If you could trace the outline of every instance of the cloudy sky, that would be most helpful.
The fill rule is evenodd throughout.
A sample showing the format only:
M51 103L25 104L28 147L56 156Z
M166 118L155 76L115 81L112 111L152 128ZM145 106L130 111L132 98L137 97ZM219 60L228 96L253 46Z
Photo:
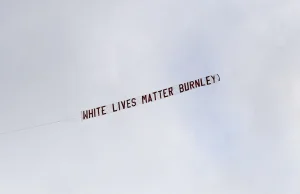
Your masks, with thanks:
M1 112L0 132L8 131L67 118L79 119L25 131L0 135L0 193L11 194L186 194L300 194L300 77L300 37L300 2L296 0L198 1L194 0L110 1L74 1L0 0L0 86ZM108 104L215 73L222 77L219 83L170 98L84 122L80 122L80 110Z

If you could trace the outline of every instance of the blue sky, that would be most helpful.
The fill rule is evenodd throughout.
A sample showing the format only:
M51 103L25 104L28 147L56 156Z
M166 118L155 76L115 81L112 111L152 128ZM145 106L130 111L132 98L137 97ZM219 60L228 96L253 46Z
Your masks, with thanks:
M0 136L0 193L13 194L19 193L74 194L98 193L115 194L153 194L179 193L192 194L204 193L209 194L300 194L300 142L299 63L299 2L294 0L284 1L171 1L167 0L153 1L47 1L2 1L0 3L0 63L1 117L0 132L71 117L80 117L81 110L111 103L205 76L217 73L222 77L219 83L167 99L85 122L73 121L22 132Z

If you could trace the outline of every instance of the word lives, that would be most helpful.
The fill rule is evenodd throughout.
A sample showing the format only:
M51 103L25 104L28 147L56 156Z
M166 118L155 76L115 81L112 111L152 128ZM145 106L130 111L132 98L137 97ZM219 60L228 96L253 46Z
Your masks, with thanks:
M124 109L129 108L135 107L137 103L136 102L136 98L131 98L133 99L129 99L125 101L121 101L114 104L112 104L112 108L113 112L116 112Z

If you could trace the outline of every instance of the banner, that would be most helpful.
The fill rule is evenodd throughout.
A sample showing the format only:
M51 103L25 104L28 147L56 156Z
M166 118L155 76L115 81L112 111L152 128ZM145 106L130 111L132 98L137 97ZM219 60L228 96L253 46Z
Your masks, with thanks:
M136 107L137 105L144 104L167 98L184 92L190 91L197 88L207 86L216 83L220 81L220 76L217 74L215 74L187 82L177 85L169 87L159 90L140 96L124 100L114 103L86 110L81 111L81 121L85 120L106 115L112 113L127 109Z

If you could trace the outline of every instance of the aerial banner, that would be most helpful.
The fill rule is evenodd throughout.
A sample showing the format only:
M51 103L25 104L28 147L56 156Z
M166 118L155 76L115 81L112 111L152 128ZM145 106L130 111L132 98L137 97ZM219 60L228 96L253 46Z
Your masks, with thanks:
M123 100L118 102L106 105L105 105L90 109L81 111L81 121L83 121L89 119L106 115L112 113L117 112L122 110L136 107L136 106L141 104L145 104L166 98L185 92L190 91L197 88L207 86L216 83L220 81L220 76L217 74L213 75L210 75L205 77L190 81L184 83L169 87L159 90L140 96L128 99Z

